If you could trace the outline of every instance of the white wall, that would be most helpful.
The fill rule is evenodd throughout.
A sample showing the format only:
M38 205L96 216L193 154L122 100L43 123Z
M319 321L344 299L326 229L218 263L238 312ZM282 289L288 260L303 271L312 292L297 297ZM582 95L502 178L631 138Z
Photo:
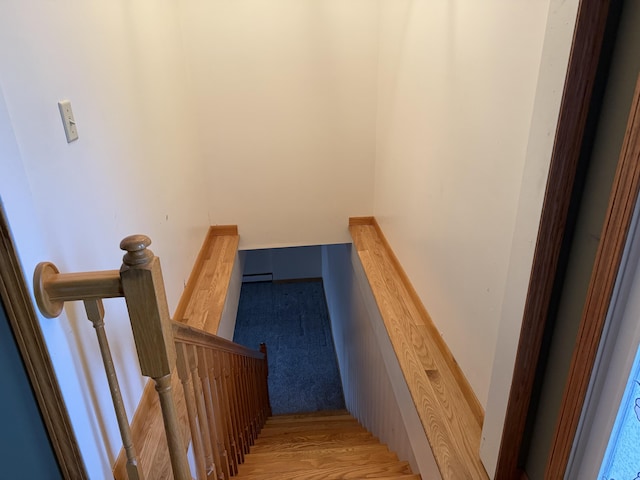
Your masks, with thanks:
M198 100L199 133L208 162L209 212L216 222L239 224L242 249L350 242L346 223L349 216L371 214L373 194L373 161L375 154L375 138L377 35L377 3L370 0L234 0L181 0L186 54L189 63L192 92Z
M578 5L578 0L550 0L534 105L526 153L526 158L517 205L517 215L511 245L506 285L503 295L498 334L493 361L480 450L481 459L491 476L495 471L510 389L525 303L549 165L551 156Z
M441 478L424 430L391 343L388 334L359 258L352 245L331 245L322 247L322 264L323 278L332 331L347 408L359 421L402 459L410 463L414 473L420 473L424 479L436 479Z
M432 317L486 410L482 458L491 476L495 467L506 407L561 94L563 86L577 3L544 0L522 3L456 1L443 3L382 0L380 15L380 43L377 148L374 213Z
M380 15L380 44L377 147L374 212L413 284L482 403L486 405L514 228L549 0L529 2L477 1L429 2L382 0Z
M176 12L170 3L145 1L43 2L4 1L0 9L0 135L0 192L29 284L36 262L51 259L63 272L120 268L119 240L130 233L147 233L154 241L153 250L161 257L170 307L173 311L206 232L208 222L200 153L192 127L194 117L187 93ZM91 479L108 477L121 444L93 329L78 305L70 305L59 319L40 321ZM133 414L143 387L138 366L123 299L106 301L108 332L129 416ZM67 145L56 102L68 97L72 102L80 137L78 141Z

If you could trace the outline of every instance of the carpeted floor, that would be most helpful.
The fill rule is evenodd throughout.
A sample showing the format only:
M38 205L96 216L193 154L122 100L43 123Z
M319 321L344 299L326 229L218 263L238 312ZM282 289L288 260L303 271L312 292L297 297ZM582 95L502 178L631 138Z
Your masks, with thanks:
M242 284L234 341L256 350L261 342L267 343L269 366L269 388L273 414L297 413L345 408L343 395L322 282L318 281L289 283L275 283L267 282Z

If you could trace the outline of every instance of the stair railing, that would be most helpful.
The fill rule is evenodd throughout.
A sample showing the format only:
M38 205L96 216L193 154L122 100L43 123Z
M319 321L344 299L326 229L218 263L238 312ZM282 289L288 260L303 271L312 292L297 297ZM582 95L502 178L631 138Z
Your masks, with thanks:
M43 315L52 318L59 316L66 301L83 301L88 318L95 328L127 459L126 470L129 480L144 480L139 464L104 327L103 298L124 297L127 305L142 374L153 379L159 397L173 474L175 480L191 480L191 475L187 459L187 450L181 434L177 404L172 390L171 377L177 362L178 374L182 383L196 462L198 480L217 478L223 480L235 473L270 411L267 383L266 347L261 346L261 352L254 351L220 338L170 320L159 258L147 247L152 243L147 236L136 235L125 238L119 247L126 252L120 270L61 274L54 264L47 262L39 263L34 274L34 286L36 301Z
M244 459L270 412L267 382L267 366L264 344L260 345L263 352L254 351L229 341L173 321L173 329L176 345L178 374L183 387L193 447L198 480L211 478L226 479L238 473L238 465L243 463Z

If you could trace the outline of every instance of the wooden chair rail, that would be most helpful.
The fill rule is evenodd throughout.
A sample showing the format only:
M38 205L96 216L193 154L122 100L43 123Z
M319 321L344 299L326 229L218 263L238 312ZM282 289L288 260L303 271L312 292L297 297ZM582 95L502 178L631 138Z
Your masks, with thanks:
M88 317L95 327L127 458L127 475L130 480L140 480L145 477L139 465L104 329L103 298L124 297L127 304L142 374L154 379L160 402L173 474L176 480L192 479L187 460L187 449L181 434L177 403L174 394L184 394L196 461L197 479L226 479L234 475L271 411L269 401L267 378L268 374L266 346L261 344L261 351L252 350L216 336L170 320L159 260L147 247L152 243L147 236L135 235L124 239L120 246L126 253L120 270L61 274L53 263L46 262L39 264L34 274L34 286L36 301L43 315L52 318L60 315L65 301L84 301ZM171 376L176 365L183 392L173 392Z

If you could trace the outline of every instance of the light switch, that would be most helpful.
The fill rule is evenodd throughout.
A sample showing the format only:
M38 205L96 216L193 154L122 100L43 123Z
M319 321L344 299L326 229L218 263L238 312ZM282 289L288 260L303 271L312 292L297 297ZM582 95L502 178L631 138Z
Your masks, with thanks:
M78 139L78 135L76 123L73 114L70 101L68 100L59 101L58 104L67 140L68 144L69 143Z

